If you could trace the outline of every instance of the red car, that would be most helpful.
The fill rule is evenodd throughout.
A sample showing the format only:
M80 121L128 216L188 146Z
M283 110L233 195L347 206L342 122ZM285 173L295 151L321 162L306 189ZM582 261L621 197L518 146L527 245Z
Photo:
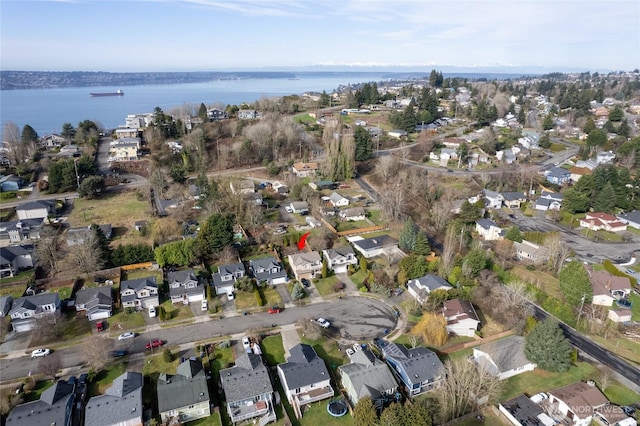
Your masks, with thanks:
M276 306L274 307L269 308L267 312L270 314L277 314L281 312L281 308Z
M155 339L150 342L146 343L145 347L146 349L157 348L163 345L164 343L163 341L158 339Z

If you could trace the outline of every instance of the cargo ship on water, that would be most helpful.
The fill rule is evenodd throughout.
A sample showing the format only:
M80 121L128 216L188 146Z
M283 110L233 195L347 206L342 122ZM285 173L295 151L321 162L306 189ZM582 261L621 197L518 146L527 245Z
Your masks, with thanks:
M90 96L95 97L114 96L123 96L124 94L125 93L121 90L117 90L116 92L92 92L91 91Z

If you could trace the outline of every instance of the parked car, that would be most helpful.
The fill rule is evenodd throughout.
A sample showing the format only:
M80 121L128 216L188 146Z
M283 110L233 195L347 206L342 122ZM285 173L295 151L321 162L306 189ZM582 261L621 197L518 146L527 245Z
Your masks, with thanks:
M404 291L402 288L396 288L394 291L395 296L397 296L401 295Z
M157 313L156 308L153 306L149 306L148 311L150 319L151 318L156 317Z
M308 279L304 278L302 278L301 281L302 285L306 288L310 287L310 281Z
M208 301L205 299L203 299L201 303L201 310L203 311L207 311L208 309Z
M96 328L98 332L100 332L104 331L105 327L105 325L104 321L99 321L97 322L96 323Z
M227 295L228 300L234 300L234 296L233 292L228 292Z
M123 333L118 336L118 340L125 340L134 338L137 335L133 332L127 332Z
M277 314L281 312L281 308L277 306L273 306L275 307L270 307L267 312L270 314Z
M291 214L292 212L293 214L293 209L289 206L285 206L285 210L286 212Z
M42 348L40 349L36 349L32 351L31 356L32 360L34 358L44 357L48 356L51 352L50 349Z
M245 352L250 353L252 352L251 347L251 342L249 338L250 337L244 337L242 338L242 342Z
M84 384L86 384L88 381L88 374L86 373L84 373L80 375L78 381L79 379L79 383Z
M118 358L123 357L127 355L127 351L125 350L114 350L109 353L110 357L114 358Z
M153 340L147 343L146 342L145 348L148 349L156 348L161 347L164 343L162 340L158 339L153 339Z
M325 319L320 317L315 320L317 324L326 329L328 329L330 326L330 322Z

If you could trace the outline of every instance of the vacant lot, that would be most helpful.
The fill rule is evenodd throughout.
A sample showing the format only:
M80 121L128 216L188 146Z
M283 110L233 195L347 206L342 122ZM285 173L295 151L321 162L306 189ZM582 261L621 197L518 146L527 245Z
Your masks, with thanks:
M512 270L513 275L524 281L532 284L541 289L546 294L551 297L562 300L564 296L560 290L559 284L559 280L550 274L536 270L529 270L521 266L515 266Z

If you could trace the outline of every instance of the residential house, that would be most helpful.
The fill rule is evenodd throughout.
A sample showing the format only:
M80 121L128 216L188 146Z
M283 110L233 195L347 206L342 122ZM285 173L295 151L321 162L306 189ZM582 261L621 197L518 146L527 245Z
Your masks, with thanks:
M0 296L0 318L2 318L8 315L11 309L13 301L13 297L10 295L2 295L4 296Z
M396 399L398 392L398 384L388 365L373 354L369 348L357 344L351 349L347 349L347 353L350 363L338 367L342 385L351 404L355 406L359 400L365 397L369 397L376 408L380 410L389 403Z
M604 230L610 232L621 232L627 230L627 225L615 216L605 213L598 212L594 213L587 213L584 218L581 218L579 222L581 227L594 231Z
M139 128L131 127L120 127L122 128L115 129L114 133L116 140L125 139L140 139L142 133Z
M629 277L616 276L605 270L594 271L593 269L587 268L590 282L592 286L592 304L604 306L613 306L615 301L627 297L631 292L631 282Z
M230 183L230 188L233 194L250 194L255 192L255 182L250 179L242 179L244 180L234 181L232 180Z
M109 145L111 149L117 146L124 146L124 145L128 146L135 145L136 149L140 150L141 144L141 138L139 137L122 137L111 141Z
M61 303L58 292L53 293L42 293L35 295L21 297L13 301L13 305L9 312L12 327L15 332L21 332L28 331L34 328L38 319L49 317L55 320L55 315L60 312Z
M603 152L599 152L596 157L596 161L598 165L603 164L609 164L613 163L616 158L616 154L611 151L605 151Z
M517 397L499 404L499 411L515 426L553 426L558 422L548 415L541 406L525 395L522 394Z
M244 120L249 119L255 119L260 118L260 114L255 110L242 110L242 109L237 112L237 118L240 119Z
M524 240L521 242L514 241L514 246L516 250L516 255L517 259L526 263L533 264L538 264L542 263L548 259L549 252L547 248L528 241Z
M560 210L561 206L562 206L563 196L562 194L553 192L546 191L542 191L541 196L536 200L535 209L544 211L549 210Z
M616 323L626 323L632 321L632 317L633 313L630 309L622 308L612 309L608 311L608 319Z
M58 153L57 152L56 157L61 158L76 158L81 156L82 152L79 146L75 144L70 144L62 147Z
M288 193L289 191L288 187L284 184L278 181L276 181L271 183L271 189L275 192L279 194L284 195Z
M350 200L345 197L334 191L330 194L329 198L329 202L332 206L337 207L345 207L349 205L349 201Z
M400 139L404 137L406 138L408 135L408 133L404 130L398 129L388 130L388 136L395 139Z
M201 361L193 358L184 361L177 366L175 375L161 373L157 380L157 396L158 410L163 424L170 424L174 422L181 424L211 416L211 405L206 374Z
M75 227L67 229L66 234L66 242L68 246L83 245L89 239L92 232L92 225L88 225L90 226ZM102 225L98 225L98 229L102 232L103 236L108 240L112 237L112 224L104 224Z
M172 304L181 303L186 305L195 302L199 302L205 299L205 284L200 278L195 275L195 271L192 269L188 270L169 272L167 276L169 287L170 296Z
M49 149L58 148L65 144L69 142L68 140L61 136L56 134L47 135L42 137L39 142L40 146L46 148L44 149Z
M231 264L219 265L217 273L212 274L212 284L217 295L224 294L228 294L234 291L235 282L246 275L246 271L243 263L240 262Z
M47 218L51 214L55 214L55 202L50 200L36 200L38 201L28 202L16 207L16 214L20 220L28 219Z
M328 268L337 274L340 273L347 273L349 265L357 265L358 260L351 246L341 246L323 250L323 257L327 263Z
M97 426L140 426L144 425L143 418L144 411L142 393L144 381L141 373L127 371L114 379L112 385L106 389L103 395L97 395L89 399L84 412L86 425Z
M403 344L389 343L382 346L382 352L384 359L390 367L400 382L404 385L409 396L412 397L434 389L439 388L444 380L444 368L438 356L432 351L423 347L419 347L408 349Z
M289 204L290 210L291 208L292 213L301 214L308 214L309 212L309 206L307 202L303 201L294 201Z
M472 360L480 367L484 369L490 374L497 377L501 380L532 370L536 369L536 364L527 359L524 352L525 340L522 336L513 335L502 339L491 342L475 347L473 350Z
M43 217L33 219L25 219L13 220L9 222L0 222L0 243L13 244L19 244L26 241L32 240L36 240L40 238L40 231L44 225L45 218Z
M330 180L319 180L321 181L314 182L310 182L309 185L312 188L316 190L331 190L335 189L338 185L334 182Z
M253 353L246 353L236 359L235 367L220 370L220 376L221 386L224 392L227 405L227 411L233 424L239 423L255 417L261 417L260 425L276 420L274 409L273 388L268 368L263 362L260 356Z
M6 419L6 426L29 426L44 425L71 426L73 405L75 398L75 385L71 384L64 380L59 380L43 392L37 400L21 404L13 408Z
M315 251L310 252L306 252L288 255L288 261L296 280L300 281L304 278L310 280L320 276L322 269L322 261L319 252Z
M486 189L483 190L484 202L485 208L490 210L493 209L497 209L501 208L504 200L503 196L500 193Z
M0 191L3 192L14 191L18 191L23 184L23 179L18 176L11 174L7 176L0 176Z
M315 176L319 169L318 164L314 162L299 162L293 164L292 168L292 172L299 178L303 178L313 176Z
M480 237L488 241L500 240L503 239L504 232L493 220L481 218L476 221L476 226L475 228Z
M617 217L624 223L636 229L640 229L640 210L635 210L626 213L620 214Z
M531 149L537 149L539 146L539 140L540 136L538 133L526 132L522 137L518 138L518 143L524 147L524 148Z
M33 260L30 252L21 246L0 247L0 277L10 276L11 277L26 269L33 268Z
M446 167L449 160L457 160L458 158L458 154L456 150L449 148L442 148L440 151L439 155L440 165L444 167Z
M446 329L449 335L474 337L480 323L479 318L473 306L470 302L456 298L446 301L442 309L442 314L446 320Z
M552 411L564 416L568 423L575 426L587 426L591 425L595 411L603 408L609 404L608 400L594 384L590 384L583 382L577 382L548 392L549 397L548 404Z
M362 207L353 207L339 211L339 217L344 221L360 221L366 219L366 210Z
M613 426L637 426L637 421L634 417L628 416L619 406L608 404L594 412L594 421L592 424L608 425Z
M333 397L334 391L330 383L331 378L324 361L317 354L311 345L304 344L297 344L289 350L289 355L287 362L277 365L277 372L288 400L298 418L302 418L302 407L307 404Z
M266 206L263 195L259 192L253 192L255 193L245 194L243 197L246 202L258 205L259 206Z
M223 120L228 118L228 114L224 111L216 108L214 108L207 111L207 116L209 120L214 121Z
M307 216L305 219L305 221L310 227L315 228L321 228L322 226L322 222L311 216Z
M525 203L527 199L523 192L504 192L501 194L503 199L503 204L507 207L513 209L519 209L522 203Z
M110 156L109 161L137 161L139 154L139 142L129 141L131 142L125 142L119 143L110 147Z
M249 260L249 268L254 278L260 283L265 283L269 285L281 284L288 282L288 279L286 271L280 262L273 257L266 257L264 258Z
M154 307L159 306L159 299L158 288L155 275L136 279L120 281L120 300L123 308L147 309L152 306Z
M351 242L356 250L362 254L366 258L370 258L381 255L390 255L399 252L398 241L386 234L375 237L352 240Z
M105 286L83 289L76 292L75 297L75 307L77 312L85 312L89 321L93 321L107 318L111 316L112 312L112 306L113 302L112 297L112 289L109 285Z
M569 182L571 178L571 173L566 169L558 167L553 167L545 172L546 180L551 183L558 185L562 185Z
M592 169L591 169L587 167L580 167L574 166L569 169L570 175L570 180L574 183L579 181L581 177L592 174Z
M452 287L442 278L434 274L428 274L420 278L412 279L407 282L407 288L409 293L421 304L426 302L430 293L436 290L442 290L449 291Z
M154 113L145 113L143 114L130 114L125 117L125 127L130 128L138 128L136 129L144 128L150 125L154 120Z

